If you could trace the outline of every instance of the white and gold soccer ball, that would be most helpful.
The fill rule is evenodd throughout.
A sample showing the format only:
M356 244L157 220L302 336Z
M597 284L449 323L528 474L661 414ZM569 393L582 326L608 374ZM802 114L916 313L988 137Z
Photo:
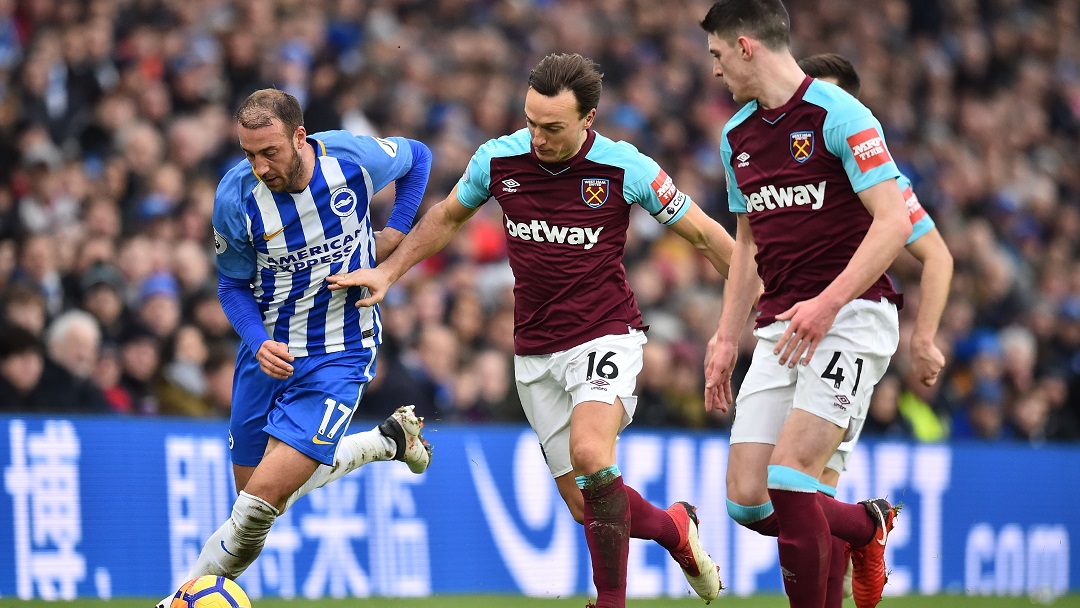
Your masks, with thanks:
M251 608L251 603L243 589L234 581L222 576L205 575L187 582L179 589L173 598L170 608Z

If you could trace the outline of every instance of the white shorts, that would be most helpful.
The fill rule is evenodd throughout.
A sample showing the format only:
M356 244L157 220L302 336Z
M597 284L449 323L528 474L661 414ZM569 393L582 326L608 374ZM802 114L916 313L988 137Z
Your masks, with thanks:
M621 401L624 413L620 431L632 421L637 402L634 392L643 361L643 347L647 340L643 331L633 330L627 334L603 336L563 351L545 355L514 356L516 384L525 415L539 439L545 459L553 477L559 477L573 470L570 460L570 419L574 406L592 400L614 405L617 398Z
M731 431L731 443L763 443L775 445L781 429L792 407L806 411L848 430L845 440L861 429L874 387L884 374L899 342L898 315L895 305L887 301L854 300L841 308L832 326L819 345L809 365L797 364L793 369L779 363L779 357L772 352L790 321L778 321L755 331L758 341L751 365L743 381L736 401L735 416Z

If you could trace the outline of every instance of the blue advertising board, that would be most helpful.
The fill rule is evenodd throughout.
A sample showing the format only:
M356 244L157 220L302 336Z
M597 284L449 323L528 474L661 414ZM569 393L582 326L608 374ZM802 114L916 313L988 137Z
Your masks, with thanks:
M252 597L424 596L439 593L515 593L548 597L591 592L591 577L583 533L567 511L547 471L532 430L516 426L459 426L439 424L424 429L436 452L430 470L414 476L403 463L372 463L300 500L277 520L261 556L239 580ZM59 599L133 596L160 597L182 582L205 540L228 517L234 496L225 422L180 419L0 417L0 597ZM1080 446L873 443L868 441L855 452L837 495L847 502L880 495L905 504L886 552L891 574L887 594L961 593L995 595L1060 594L1079 591L1080 567L1071 539L1080 537L1080 520L1071 513L1080 482ZM724 481L728 448L726 435L639 429L620 438L618 456L626 481L657 505L686 500L698 505L703 543L715 558L730 594L782 591L774 539L761 537L734 524L726 514ZM629 558L628 593L634 597L685 596L689 590L675 562L657 544L634 540Z

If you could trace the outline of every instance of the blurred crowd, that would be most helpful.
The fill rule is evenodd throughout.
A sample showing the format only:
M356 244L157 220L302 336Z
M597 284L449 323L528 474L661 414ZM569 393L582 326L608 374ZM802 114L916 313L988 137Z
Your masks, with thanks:
M652 157L711 215L733 230L718 151L721 127L737 108L711 70L705 35L698 25L710 2L631 0L0 0L0 411L227 416L237 339L216 298L211 219L216 181L241 157L231 118L237 103L253 90L274 85L295 95L304 105L308 132L343 128L355 133L416 138L430 145L435 159L425 204L446 196L481 142L522 128L526 78L533 64L552 51L574 51L595 58L606 77L595 128L609 137L628 140ZM935 441L947 438L1074 440L1080 437L1080 268L1080 0L789 0L795 56L837 51L852 60L863 78L863 100L882 121L892 153L953 250L957 270L939 338L949 363L936 387L910 379L906 340L918 301L919 264L905 252L890 272L905 294L901 348L873 400L866 434ZM414 403L432 419L508 423L523 420L512 377L512 276L506 263L499 207L489 203L443 252L406 274L382 307L387 333L376 376L358 415L378 420L399 404ZM625 265L650 329L635 425L725 428L731 418L703 410L703 351L719 316L723 282L701 257L642 212L632 221ZM385 191L374 203L375 226L383 225L393 199ZM748 328L739 362L747 366L754 342Z

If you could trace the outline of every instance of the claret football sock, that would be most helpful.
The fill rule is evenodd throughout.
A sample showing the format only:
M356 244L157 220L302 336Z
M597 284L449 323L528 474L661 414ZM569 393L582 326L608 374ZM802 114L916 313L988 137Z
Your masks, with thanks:
M234 504L231 517L208 539L188 576L188 580L207 574L222 576L234 579L241 575L246 569L260 554L271 526L279 514L278 510L263 499L242 491Z
M578 477L577 482L584 498L584 527L593 570L593 579L597 592L596 608L624 608L626 603L626 576L631 524L631 514L628 496L618 467L613 465L595 473Z
M831 540L829 525L817 501L817 479L789 467L770 465L768 475L768 490L779 524L778 548L781 572L791 608L821 608L825 602Z
M862 547L871 541L874 537L876 529L874 520L869 517L866 510L862 504L853 504L841 502L820 492L817 496L817 501L828 522L831 534L847 542L854 548Z
M655 541L661 546L669 551L674 549L680 544L680 536L679 531L673 519L666 511L655 506L643 498L634 488L624 485L628 500L631 517L630 537Z

